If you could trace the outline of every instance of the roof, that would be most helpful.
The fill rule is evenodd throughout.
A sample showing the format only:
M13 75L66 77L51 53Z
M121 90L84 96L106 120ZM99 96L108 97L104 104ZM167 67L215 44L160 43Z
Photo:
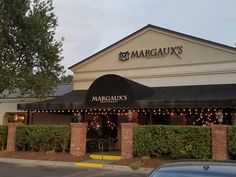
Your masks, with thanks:
M49 97L56 97L61 96L67 93L72 91L73 89L73 84L71 83L63 83L65 84L60 84L56 86L55 90L56 91L52 93ZM26 95L22 96L19 90L17 88L14 92L10 92L7 90L5 90L1 95L0 93L0 98L8 99L19 98L28 98L32 96Z
M57 96L55 97L60 96L61 96L72 91L73 89L73 84L71 83L63 83L65 84L61 84L57 86L53 95L53 96Z
M120 40L107 47L100 51L92 55L77 63L68 68L68 69L72 69L75 66L84 63L86 61L91 59L97 55L101 53L106 51L107 50L120 43L126 40L132 36L134 36L136 34L149 28L155 29L159 31L161 31L172 34L177 35L182 37L187 38L194 40L195 40L206 43L217 46L236 52L236 48L226 45L215 42L208 40L204 39L189 35L175 31L160 27L153 25L149 24L135 32Z

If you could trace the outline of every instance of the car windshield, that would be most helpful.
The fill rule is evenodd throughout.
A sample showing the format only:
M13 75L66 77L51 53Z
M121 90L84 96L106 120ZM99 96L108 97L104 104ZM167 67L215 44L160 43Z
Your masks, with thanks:
M152 177L235 177L235 175L231 174L224 174L214 173L198 172L187 172L183 171L185 172L177 171L158 171L157 173L157 171L153 173L149 176Z

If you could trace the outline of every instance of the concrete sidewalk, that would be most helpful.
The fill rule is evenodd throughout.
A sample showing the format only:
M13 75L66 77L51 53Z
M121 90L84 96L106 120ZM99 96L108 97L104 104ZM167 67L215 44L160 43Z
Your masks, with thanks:
M78 168L75 162L65 162L55 161L37 160L20 159L8 158L0 158L0 162L6 163L23 164L38 166L58 166L69 167ZM154 169L152 168L139 168L138 170L134 170L132 169L128 166L115 165L111 164L106 164L104 163L102 168L105 169L115 170L126 171L136 171L136 172L148 174L149 173ZM82 168L93 168L91 167L79 167Z

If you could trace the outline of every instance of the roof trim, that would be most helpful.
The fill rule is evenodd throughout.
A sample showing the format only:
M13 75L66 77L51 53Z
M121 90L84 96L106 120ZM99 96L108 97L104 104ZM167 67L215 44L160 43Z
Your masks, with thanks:
M197 40L201 42L207 43L213 45L219 46L220 47L225 48L229 50L234 50L232 51L236 52L236 48L226 45L212 41L205 39L201 38L186 34L172 30L160 27L153 25L149 24L145 26L137 31L132 33L124 38L101 50L92 55L77 63L69 67L70 70L77 65L81 64L88 60L105 51L122 42L140 32L148 28L152 28L161 31L174 34L174 35L178 35L183 37L192 39L193 40Z

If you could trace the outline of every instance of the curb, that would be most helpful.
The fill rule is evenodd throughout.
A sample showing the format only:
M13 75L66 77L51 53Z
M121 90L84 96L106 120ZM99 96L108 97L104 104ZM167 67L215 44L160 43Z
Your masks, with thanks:
M23 159L5 158L0 158L0 162L6 163L21 164L28 164L42 166L58 166L78 168L76 165L78 163L74 162L69 162L53 161L35 160ZM106 169L114 170L125 171L130 171L134 172L147 174L151 172L154 169L152 168L139 168L138 170L134 170L132 169L128 166L115 165L107 164L101 164L104 166L101 168ZM95 168L90 166L86 166L88 167L82 167L85 168Z
M47 166L60 166L71 167L75 167L75 163L73 162L66 162L52 161L36 160L22 159L6 158L0 158L0 162L8 163L21 164L30 164L34 165Z
M133 170L131 167L127 166L115 165L107 164L102 168L107 169L115 170L126 171L130 171L140 173L148 174L154 170L154 168L140 168L137 170Z
M121 156L107 155L100 155L93 154L89 155L91 159L98 160L113 160L111 161L121 160Z
M104 166L104 164L92 163L81 162L77 162L76 164L75 162L75 166L81 167L85 167L98 168L103 168Z

